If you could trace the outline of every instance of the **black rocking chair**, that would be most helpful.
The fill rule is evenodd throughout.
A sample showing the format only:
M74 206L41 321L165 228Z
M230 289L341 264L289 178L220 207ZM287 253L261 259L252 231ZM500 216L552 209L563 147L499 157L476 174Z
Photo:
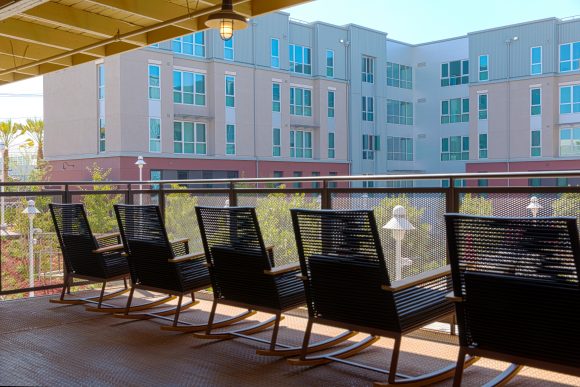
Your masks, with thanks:
M196 304L194 291L210 288L211 284L203 253L190 253L188 239L181 239L174 241L169 241L159 207L155 205L115 205L114 207L122 237L128 256L132 285L126 308L118 308L116 318L141 319L159 318L173 323L160 329L183 332L192 332L205 329L206 325L198 325L179 320L180 313ZM165 298L138 310L144 310L178 298L177 306L168 309L137 313L129 313L139 307L130 308L135 289L141 289L169 295ZM247 317L251 313L244 314L218 322L216 326L225 326ZM191 295L191 302L183 304L183 295ZM173 315L173 318L166 317Z
M214 301L206 332L198 332L194 336L209 339L228 339L240 337L268 344L269 349L257 350L258 354L269 356L294 356L302 353L302 346L295 347L279 343L277 339L282 313L306 304L303 283L297 276L300 272L299 263L293 263L276 267L273 258L273 247L265 247L254 207L244 207L217 208L211 207L196 207L196 211L207 261L211 276L214 295ZM212 333L214 317L218 304L242 307L252 311L258 311L274 314L275 317L249 327L223 332ZM316 343L306 348L307 352L319 351L345 341L357 333L348 331L336 336ZM270 341L256 338L249 335L263 330L273 325L274 329Z
M455 369L454 364L422 376L410 376L397 373L397 369L402 336L453 313L453 304L444 297L451 288L449 267L444 267L391 283L386 265L373 212L364 210L314 210L292 209L292 218L297 242L303 280L307 296L309 317L302 348L307 348L314 323L355 330L369 334L366 338L349 347L319 356L309 356L304 352L297 358L288 360L291 364L311 366L335 361L375 371L388 375L388 384L426 385L452 377ZM395 339L389 371L350 361L344 360L376 342L381 336ZM378 382L374 385L382 385L387 383Z
M126 279L129 275L129 268L126 258L122 255L123 251L119 233L112 233L95 237L92 233L83 204L56 204L52 203L49 207L63 256L64 266L64 281L60 298L49 300L53 303L68 304L96 304L96 310L108 311L108 307L103 305L103 301L116 297L128 291ZM65 298L65 293L70 294L70 288L75 278L86 280L93 282L103 282L99 297L73 298ZM116 280L124 280L124 288L105 295L106 283Z
M460 347L454 386L461 385L465 355L485 357L512 363L506 370L491 381L488 385L503 385L517 374L524 365L580 376L580 284L578 276L580 265L580 247L576 218L501 218L446 214L448 244L453 278L453 296L448 297L455 302L459 327Z

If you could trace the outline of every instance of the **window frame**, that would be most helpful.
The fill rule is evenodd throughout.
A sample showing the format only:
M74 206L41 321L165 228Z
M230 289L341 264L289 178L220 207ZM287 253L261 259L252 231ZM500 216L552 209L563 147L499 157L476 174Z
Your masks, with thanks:
M290 115L310 117L312 116L312 90L308 88L304 88L295 86L290 86ZM300 91L302 104L298 104L298 95L297 91ZM309 105L306 104L307 98L306 99L307 94L308 96ZM302 113L297 113L300 111Z
M573 84L569 85L559 86L559 115L568 114L575 114L580 113L580 101L576 102L574 102L576 94L578 94L578 99L580 100L580 84ZM565 89L569 89L569 102L562 103L562 91ZM570 111L563 112L562 109L563 105L568 106Z
M161 69L160 65L156 64L148 63L148 100L160 100L161 96ZM157 85L154 81L156 76L152 75L152 69L157 68ZM157 90L157 97L153 96L152 90Z
M281 157L281 145L282 139L281 128L274 128L276 127L272 128L272 157ZM276 130L278 134L278 143L276 143Z
M161 153L162 151L162 147L161 140L162 132L161 119L158 117L149 117L149 127L148 125L149 131L148 129L149 137L149 146L148 148L150 153ZM152 137L152 133L153 127L152 125L153 121L158 121L159 133L157 138ZM158 144L158 150L154 149L153 144Z
M280 67L280 40L277 38L271 38L270 45L270 67L279 69ZM277 53L278 54L274 55L274 42L276 42L276 49Z
M387 99L387 123L397 124L402 125L413 125L414 119L414 109L413 102L403 101L391 99Z
M533 116L537 116L537 115L541 116L542 112L542 90L541 88L533 87L535 88L530 88L530 115ZM538 104L534 104L534 91L538 91L539 93L539 102Z
M400 88L412 90L413 88L413 67L393 62L387 62L387 86L395 87Z
M558 68L560 73L576 71L580 70L580 48L579 51L579 58L574 58L574 46L577 45L580 47L580 40L575 42L571 42L559 44L558 49L558 61L559 65ZM562 49L564 46L568 46L568 51L569 59L565 60L562 60ZM563 64L568 63L570 67L567 69L563 69Z
M375 153L380 150L380 136L373 134L362 134L362 160L375 160Z
M312 51L310 47L296 44L289 44L289 71L294 73L306 75L312 75ZM300 61L298 61L298 51L300 51ZM298 69L302 69L299 72ZM305 60L308 59L308 61Z
M105 97L105 72L104 63L100 63L98 64L97 65L97 74L98 96L98 100L103 100Z
M272 82L272 112L281 112L281 87L280 83L276 82ZM277 89L278 94L276 99L275 89Z
M457 97L459 98L454 98L445 100L441 100L440 107L441 118L440 123L446 125L444 124L449 124L469 122L469 98ZM452 101L456 101L454 100L459 100L460 112L459 114L451 114L452 106ZM443 107L445 102L447 102L447 107L448 113L444 115L444 109ZM452 121L452 117L459 116L460 119L456 121ZM463 111L466 106L468 109L467 111Z
M469 160L469 136L453 135L455 136L441 137L440 146L440 161L465 161ZM458 144L452 144L452 139L456 139L459 138L459 150L452 150L452 146ZM447 151L444 150L444 143L447 139ZM467 147L465 146L467 143Z
M291 129L290 132L290 158L307 159L313 159L313 132L309 130L299 129ZM307 144L307 138L309 138L310 147L306 146Z
M398 161L414 161L414 146L412 137L387 136L387 160Z
M99 134L99 145L98 150L99 148L99 153L104 152L106 152L106 122L104 117L100 117L98 118Z
M195 155L207 155L207 126L205 123L197 121L190 121L174 120L174 137L173 141L174 145L174 154ZM185 124L191 124L192 134L191 132L192 141L185 141ZM179 128L181 140L175 140L175 124L179 124ZM198 141L199 133L199 132L203 130L203 135L204 141ZM177 152L175 149L175 144L177 143L181 144L181 151ZM192 152L186 152L186 144L191 145ZM203 149L203 152L198 152L199 149Z
M234 36L233 35L230 39L226 40L223 41L224 47L224 51L223 56L224 54L224 60L233 61L235 60L234 40Z
M488 145L489 137L487 132L482 132L484 133L478 133L478 159L488 159ZM485 146L483 146L482 141L482 136L485 136Z
M335 91L331 90L327 90L327 118L335 118Z
M481 82L485 82L489 81L489 70L490 66L489 59L489 54L483 54L478 56L478 81ZM482 66L481 59L486 57L486 62L485 67L482 71ZM484 78L483 79L482 74L486 74Z
M489 100L488 93L481 93L476 95L478 95L478 120L488 120L488 108ZM483 109L482 106L482 97L485 101L485 106Z
M560 128L559 133L558 143L559 157L575 157L580 156L580 127L569 126L571 127L566 127ZM563 145L570 148L570 151L566 153L562 152L563 146L562 142L565 140L571 143L568 145ZM564 131L570 131L569 139L562 139L562 135ZM577 138L574 136L577 135Z
M225 74L225 105L226 107L235 108L235 76L227 74L226 76ZM230 95L228 88L229 83L233 84L232 89L233 92Z
M225 141L225 154L228 156L235 156L236 154L236 125L234 124L226 124ZM229 136L230 130L230 128L233 134L233 141L230 141Z
M534 46L530 47L530 75L541 75L543 71L543 65L542 61L543 51L543 47L541 46ZM534 62L534 49L539 49L539 62ZM539 65L539 71L534 71L535 66L538 67Z
M533 157L541 157L542 155L542 134L540 129L530 130L530 156ZM537 133L538 139L539 141L537 145L534 145L534 134Z
M206 82L207 79L206 74L178 69L173 69L173 103L176 104L198 106L206 106L207 102L207 98L206 89L207 91ZM184 78L185 80L185 74L191 75L192 83L192 92L186 92ZM203 77L203 91L199 93L197 82L198 77ZM179 90L176 89L175 81L176 73L179 73L180 80L179 83ZM184 102L186 100L185 95L191 95L191 99L192 103L188 103ZM198 98L203 99L203 104L197 104ZM180 101L176 101L176 94L180 94Z
M361 68L361 74L362 82L367 83L374 83L375 58L367 55L362 55Z
M362 96L361 108L362 116L362 121L373 122L374 122L374 97L370 96Z
M335 59L334 61L335 55L335 54L334 50L330 49L326 49L326 77L329 78L334 78L334 69L335 71L334 65ZM331 62L330 66L329 64L329 59ZM329 58L329 53L331 54Z
M330 159L334 159L336 158L336 154L335 141L336 141L335 134L334 132L328 132L328 151L327 158Z
M172 52L178 54L197 57L206 58L206 44L205 31L200 31L196 32L172 39L171 44ZM186 46L191 46L191 53L185 52L184 47L188 47ZM198 36L201 36L202 43L198 42ZM187 41L189 37L191 37L191 42ZM201 54L198 54L198 48L201 52Z
M470 73L469 64L469 59L460 59L441 63L440 70L440 83L441 87L455 86L469 83L469 77ZM451 64L459 61L459 66L460 72L458 76L451 76ZM447 70L447 74L445 77L443 69L446 65ZM452 80L458 80L458 83L453 83ZM467 71L465 74L465 66L467 66Z

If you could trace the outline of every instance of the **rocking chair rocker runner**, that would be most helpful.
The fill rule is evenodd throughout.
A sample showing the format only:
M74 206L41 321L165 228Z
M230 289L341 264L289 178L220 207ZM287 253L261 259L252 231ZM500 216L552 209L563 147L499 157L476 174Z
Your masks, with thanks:
M455 364L425 375L415 377L397 373L397 368L401 341L403 335L436 321L453 313L453 305L445 297L450 288L449 267L444 267L394 282L390 281L373 212L362 210L313 210L293 209L291 212L299 254L301 270L307 296L309 317L302 348L308 345L313 324L317 323L364 332L371 335L350 347L320 356L308 356L304 350L299 358L289 359L289 364L311 366L334 361L388 374L388 384L424 385L434 383L454 376ZM384 370L344 359L357 353L376 342L380 336L393 338L395 342L389 370ZM470 358L469 365L476 360ZM387 383L374 383L380 386Z
M63 256L64 264L64 281L62 291L59 299L50 299L51 303L72 304L96 304L96 310L107 311L108 307L103 307L103 301L113 298L128 291L126 279L129 275L129 268L126 258L122 255L123 246L120 242L119 233L113 233L95 237L92 233L88 222L86 213L82 204L57 204L51 203L49 207ZM70 293L70 287L73 283L74 278L82 279L95 282L103 282L99 297L75 298L65 298L65 292ZM107 294L105 292L107 283L116 280L124 280L124 289Z
M580 376L580 336L578 332L580 325L580 282L578 276L580 265L580 247L576 218L501 218L446 214L448 244L453 278L453 296L449 297L455 302L459 328L460 350L454 384L460 386L463 374L463 365L466 355L481 356L514 363L487 385L505 384L517 374L524 365Z
M244 207L215 208L211 207L196 207L204 248L211 277L214 294L214 301L206 332L195 333L196 337L208 339L228 339L240 337L267 344L269 349L257 350L258 354L269 356L294 356L302 352L302 348L290 346L276 342L283 313L306 303L303 285L300 279L296 277L300 269L298 263L279 266L274 265L272 248L266 248L262 236L254 208ZM224 332L212 333L212 329L217 327L213 322L217 304L222 304L246 308L250 310L274 314L275 317L249 327ZM307 348L307 352L318 351L344 341L357 333L347 331L335 337L314 344ZM273 325L274 329L270 341L248 336L263 330Z
M132 285L126 308L118 308L116 317L132 319L146 319L157 318L173 322L168 326L162 326L160 329L183 332L192 332L205 329L206 325L197 325L179 320L180 313L196 304L194 291L206 289L210 286L210 280L203 253L190 253L187 239L182 239L170 242L167 235L159 207L154 205L141 206L135 205L115 205L114 207L122 237L128 256ZM133 297L135 289L142 289L165 294L169 296L148 306L156 306L174 299L178 298L177 306L160 311L156 310L151 312L128 313L137 310L145 310L146 308L131 307ZM225 326L248 317L252 313L248 312L216 323L217 326ZM182 303L184 295L191 295L191 302L186 304ZM173 318L166 317L173 315Z

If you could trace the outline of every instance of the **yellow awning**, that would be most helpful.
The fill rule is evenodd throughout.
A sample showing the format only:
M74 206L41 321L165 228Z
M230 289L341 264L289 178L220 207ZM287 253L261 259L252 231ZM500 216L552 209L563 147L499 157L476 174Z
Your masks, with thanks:
M197 31L206 29L204 22L210 14L221 9L221 0L0 0L0 85L28 78L163 41ZM249 18L312 0L233 0L235 11Z

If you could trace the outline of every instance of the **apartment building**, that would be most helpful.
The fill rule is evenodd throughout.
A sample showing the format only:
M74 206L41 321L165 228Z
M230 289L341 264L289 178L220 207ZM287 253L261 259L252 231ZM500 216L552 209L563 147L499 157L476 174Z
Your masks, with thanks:
M470 161L467 165L467 172L486 172L564 170L578 169L580 165L580 63L580 20L548 18L541 20L475 32L469 34L469 57L475 68L470 75L470 104L474 119L470 121L470 141L477 146L470 148ZM542 183L539 179L531 179L529 185L538 185ZM556 182L562 186L572 183L562 179Z
M239 177L306 176L336 174L370 175L377 174L552 170L579 168L580 146L580 20L547 19L471 33L461 37L413 45L387 38L387 33L351 24L342 27L322 22L306 23L290 19L288 14L279 12L254 19L248 29L236 33L233 40L224 43L214 31L201 32L110 58L100 63L87 64L45 76L46 151L56 178L79 179L87 178L87 167L95 162L112 169L114 178L136 178L135 158L142 154L147 162L145 177L169 179ZM373 186L377 183L366 180L361 186Z
M200 32L138 50L107 58L103 61L79 66L45 76L45 153L53 167L53 180L83 180L89 177L88 168L95 163L112 170L111 179L137 179L138 170L134 163L140 154L145 158L144 179L174 179L290 176L345 175L349 173L347 146L347 88L344 51L335 37L337 28L322 23L306 24L289 21L288 14L276 13L255 19L247 29L236 33L232 40L223 42L216 31Z

